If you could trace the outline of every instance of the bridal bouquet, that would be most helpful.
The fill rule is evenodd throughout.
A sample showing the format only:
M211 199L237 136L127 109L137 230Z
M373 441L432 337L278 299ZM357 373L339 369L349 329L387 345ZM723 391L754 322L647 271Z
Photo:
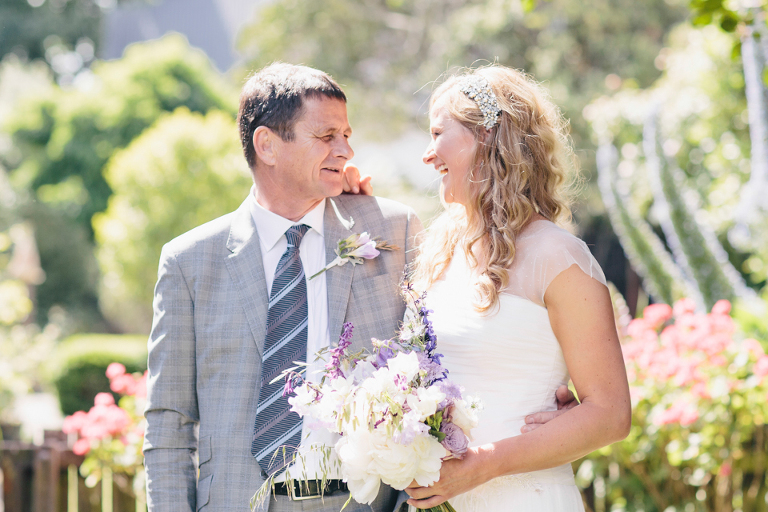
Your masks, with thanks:
M462 396L463 389L448 379L448 371L440 364L442 355L436 352L436 339L424 300L424 295L419 296L410 285L404 284L402 290L408 309L407 317L398 336L389 340L372 340L373 352L363 351L351 353L349 349L353 326L347 323L336 347L317 354L325 360L325 352L330 355L319 383L307 382L299 366L285 372L285 394L295 394L289 400L293 410L300 415L311 429L325 428L342 436L334 448L339 460L341 473L355 501L370 504L377 497L381 482L402 491L414 480L423 487L438 481L443 460L463 457L467 449L471 429L477 425L478 400ZM447 502L429 511L453 512L453 507ZM265 496L269 483L265 483L255 499Z

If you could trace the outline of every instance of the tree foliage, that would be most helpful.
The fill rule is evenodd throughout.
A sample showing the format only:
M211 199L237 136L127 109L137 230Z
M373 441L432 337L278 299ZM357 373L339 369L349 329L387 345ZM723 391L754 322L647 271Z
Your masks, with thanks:
M492 61L526 70L549 87L556 101L572 119L578 148L582 142L589 143L588 128L579 120L582 107L606 89L606 75L615 75L608 81L611 88L622 82L648 87L659 75L653 63L662 47L665 32L686 15L685 8L661 0L639 3L628 0L575 2L560 0L541 2L528 14L519 0L365 0L283 0L271 3L259 12L256 21L243 32L240 42L242 49L251 55L251 63L255 68L277 59L303 63L320 68L334 75L350 92L351 115L368 132L384 139L407 120L423 118L426 110L425 102L435 80L451 66L468 66Z
M103 275L101 298L103 309L115 323L128 332L148 332L150 326L152 293L157 277L156 269L163 244L192 228L236 209L246 196L252 182L239 143L236 125L229 115L219 112L211 112L204 116L182 107L172 114L166 115L112 159L104 175L114 193L105 212L94 217L94 227L98 246L97 255Z
M50 94L37 97L18 107L4 129L13 135L13 144L19 149L14 158L5 158L16 186L31 187L42 202L56 203L89 231L91 216L105 209L111 190L101 171L114 151L124 147L163 114L182 106L197 112L207 112L212 109L222 110L234 116L236 96L202 53L191 49L181 36L173 35L158 41L129 47L121 60L94 65L92 80L78 88L54 88Z
M760 238L760 230L755 230L756 237L746 251L733 249L725 235L739 219L737 211L742 186L749 179L751 170L749 121L751 114L747 107L741 64L733 59L730 51L734 38L713 27L696 30L690 27L680 27L671 35L669 48L662 52L665 73L652 87L645 90L625 90L593 102L585 111L585 116L591 121L596 141L603 145L612 144L620 148L621 158L613 171L614 188L623 191L624 208L636 208L647 221L660 227L686 282L678 284L695 292L687 295L699 298L701 307L710 306L719 298L745 297L752 295L732 266L745 275L754 288L761 288L765 281L764 269L768 239ZM658 278L643 276L656 281L648 287L660 289ZM605 189L604 196L609 207L612 200ZM652 113L658 110L658 118Z

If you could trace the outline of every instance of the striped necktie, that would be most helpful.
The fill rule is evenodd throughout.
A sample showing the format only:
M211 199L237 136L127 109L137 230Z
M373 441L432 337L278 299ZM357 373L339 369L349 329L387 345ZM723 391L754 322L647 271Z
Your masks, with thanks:
M310 226L301 224L288 229L285 235L289 245L278 263L270 295L261 374L261 384L251 452L267 475L271 475L290 464L294 453L300 444L302 431L302 420L295 412L291 412L287 397L282 397L284 386L282 379L270 384L284 370L294 365L294 361L306 362L308 322L307 287L299 252L300 242Z

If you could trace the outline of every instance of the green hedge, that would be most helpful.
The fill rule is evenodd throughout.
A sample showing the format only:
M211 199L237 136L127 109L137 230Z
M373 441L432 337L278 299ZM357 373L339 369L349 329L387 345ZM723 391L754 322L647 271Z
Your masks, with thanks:
M93 400L97 393L109 391L109 381L105 374L107 366L113 362L123 363L129 373L145 371L147 366L147 337L142 335L77 334L64 340L57 346L52 358L53 383L57 390L62 411L66 415L70 415L79 410L88 411L93 405Z

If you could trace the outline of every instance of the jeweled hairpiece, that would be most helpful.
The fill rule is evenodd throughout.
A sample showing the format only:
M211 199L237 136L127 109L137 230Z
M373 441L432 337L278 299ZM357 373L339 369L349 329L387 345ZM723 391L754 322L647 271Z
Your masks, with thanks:
M491 129L497 124L499 115L501 111L496 97L487 80L481 76L477 75L470 75L463 78L460 83L460 91L464 93L477 104L484 117L484 122L481 124L487 129Z

